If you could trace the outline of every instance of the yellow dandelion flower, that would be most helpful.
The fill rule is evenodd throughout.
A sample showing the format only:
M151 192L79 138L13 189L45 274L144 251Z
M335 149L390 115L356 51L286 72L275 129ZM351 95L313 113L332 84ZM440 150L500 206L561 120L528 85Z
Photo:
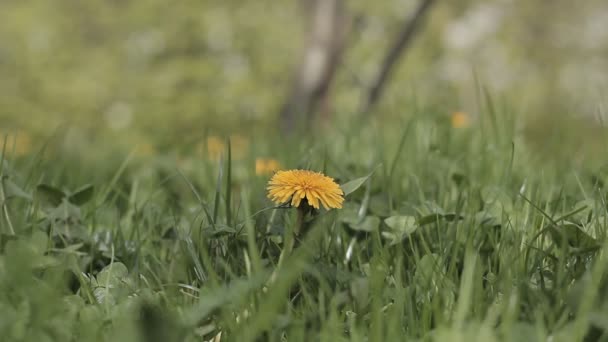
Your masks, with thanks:
M227 153L227 146L226 139L216 135L212 135L207 137L206 141L199 144L197 148L199 153L207 156L210 160L218 160L222 154L226 157L225 153ZM230 140L232 159L240 159L245 156L250 143L247 138L239 135L231 135L229 139Z
M7 135L6 144L5 148L7 153L12 153L14 152L16 156L22 156L27 154L30 152L32 143L30 136L27 132L19 132L14 135L9 134ZM1 153L3 146L5 135L0 135L0 153Z
M451 114L451 123L453 128L464 128L469 126L470 122L470 117L466 112L458 111Z
M331 178L326 176L321 173L307 170L288 170L286 171L279 171L270 179L268 187L268 197L276 203L284 203L290 201L292 206L299 207L303 198L311 206L317 209L322 205L327 209L334 208L342 208L342 204L344 200L342 190L336 182Z
M271 174L276 171L280 169L281 167L280 163L277 160L273 159L269 159L257 158L255 164L255 169L256 175L266 175Z
M140 157L148 157L153 155L156 153L155 148L153 145L147 142L144 142L136 146L135 150L135 154Z
M219 159L220 155L225 152L226 146L224 142L224 140L217 136L209 136L206 141L207 150L208 156L209 154L210 159Z

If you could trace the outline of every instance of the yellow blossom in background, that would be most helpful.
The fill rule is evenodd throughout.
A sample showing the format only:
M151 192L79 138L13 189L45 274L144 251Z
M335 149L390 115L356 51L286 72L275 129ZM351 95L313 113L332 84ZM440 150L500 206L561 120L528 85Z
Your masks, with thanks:
M146 142L144 143L138 144L135 149L135 154L140 157L148 157L154 155L156 152L154 146L151 144Z
M288 170L286 171L279 171L270 179L268 187L268 197L277 204L285 203L290 201L291 205L295 207L299 207L303 199L311 206L317 209L322 205L327 209L334 208L342 208L343 198L343 192L339 185L331 178L326 176L321 173L307 170Z
M469 126L470 124L470 117L468 113L460 111L457 111L452 113L451 118L451 123L453 128L464 128Z
M257 157L255 165L255 169L256 175L266 175L271 174L276 171L280 169L281 167L280 163L276 160L272 159L268 159L258 158Z
M224 140L217 136L209 136L206 140L207 153L210 159L216 160L225 152L226 146L224 142Z
M25 132L19 132L15 134L2 134L2 140L0 143L0 152L6 140L5 153L13 153L17 156L22 156L30 152L32 146L31 139L30 135Z
M227 141L223 138L215 135L207 136L206 143L203 145L199 145L199 152L207 155L209 159L213 160L217 160L222 155L227 153ZM247 138L239 135L230 135L231 154L233 159L239 159L243 157L246 153L249 146L249 142ZM206 145L206 151L203 149Z

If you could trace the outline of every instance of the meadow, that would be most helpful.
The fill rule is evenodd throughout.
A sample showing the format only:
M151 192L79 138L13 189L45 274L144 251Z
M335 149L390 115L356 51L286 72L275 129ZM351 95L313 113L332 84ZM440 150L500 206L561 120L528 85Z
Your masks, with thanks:
M571 10L568 0L542 5L516 0L518 7L504 1L437 2L425 28L393 73L380 103L370 112L357 111L362 91L372 81L388 42L415 1L370 2L355 0L347 3L354 19L342 65L336 75L327 111L292 132L282 132L278 117L299 51L302 27L292 24L301 11L296 1L278 5L272 0L208 2L190 0L171 5L161 1L0 1L0 201L0 341L544 341L608 341L608 223L605 102L601 45L602 1L591 0ZM308 193L305 202L293 202L293 192L268 193L271 180L285 170L312 170L332 178L340 197L329 200L320 193ZM316 209L310 196L332 204ZM573 34L569 29L582 21L591 23Z
M396 128L374 120L364 126L344 124L343 133L298 136L288 143L273 140L265 146L242 137L239 144L216 137L202 138L205 156L179 160L166 155L129 151L92 164L60 155L49 145L23 157L7 150L2 161L2 240L0 276L1 334L5 340L240 341L252 340L289 341L473 340L552 341L600 340L605 337L606 235L605 169L550 162L538 157L518 135L514 122L506 113L495 113L465 126L455 126L444 116L425 113L404 118ZM346 194L343 208L310 212L298 224L296 208L273 204L267 197L267 181L278 168L319 170L336 179ZM302 230L294 236L296 224Z

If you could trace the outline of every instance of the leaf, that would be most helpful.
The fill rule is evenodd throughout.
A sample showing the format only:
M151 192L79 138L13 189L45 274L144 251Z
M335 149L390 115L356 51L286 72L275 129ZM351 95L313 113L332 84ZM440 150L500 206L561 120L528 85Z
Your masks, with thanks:
M489 213L485 211L480 211L475 214L474 219L475 225L486 227L493 227L497 228L501 227L501 225L500 220L499 220L490 213Z
M504 213L509 213L513 211L513 202L510 196L505 192L501 189L495 186L489 186L485 187L481 190L481 194L484 204L485 202L484 209L493 213L495 217L500 217Z
M597 211L598 207L593 199L586 199L576 203L573 207L576 208L573 211L562 216L564 219L568 219L575 222L588 223L592 220L594 216L599 216L597 215L603 211L599 210Z
M241 278L234 280L228 285L216 288L206 289L201 292L198 302L184 313L184 323L188 326L195 326L215 311L228 305L239 301L246 296L253 290L258 288L264 284L268 279L268 272L263 271L246 278Z
M443 215L443 217L444 219L450 222L457 220L462 220L465 218L464 216L453 213L447 213Z
M369 283L369 279L364 277L360 277L353 280L350 284L350 292L355 302L360 309L366 307L369 302L370 294Z
M99 286L103 286L114 287L119 285L124 282L124 279L128 277L128 269L123 263L119 262L115 262L103 268L99 273L96 278Z
M405 232L409 234L413 233L417 229L416 220L413 216L391 216L384 220L385 224L390 228L401 232Z
M41 231L34 231L29 239L29 241L32 247L41 255L45 254L47 250L48 246L49 238L47 234Z
M433 253L431 254L426 254L417 262L416 267L414 274L414 280L416 284L422 288L430 288L432 283L436 278L437 273L440 266L441 259L438 254Z
M91 241L91 235L83 220L81 208L73 204L66 200L63 200L59 205L49 207L44 210L46 224L51 225L52 229L50 234L53 238L58 237L70 243L75 242Z
M538 331L537 327L529 323L523 322L516 322L511 325L509 329L510 341L528 341L532 342L536 341L539 342L544 341L538 337Z
M7 198L20 198L28 200L32 200L32 196L26 192L13 182L7 177L3 177L3 183Z
M118 298L124 298L127 294L128 284L129 286L128 270L126 266L120 262L114 262L102 269L96 277L96 287L93 291L94 296L99 303L104 303L115 304Z
M58 189L46 184L39 184L36 189L36 196L39 200L45 204L50 206L55 207L59 206L62 202L62 201L66 196L64 192Z
M106 287L100 286L102 287L97 287L93 289L93 294L97 302L101 304L106 303L110 303L108 304L114 305L116 302L115 298L111 294Z
M462 185L463 184L467 181L467 179L465 175L461 173L453 173L451 177L452 181L458 186Z
M164 232L161 238L163 239L172 240L178 240L179 236L178 230L174 227L170 227Z
M152 342L171 341L179 340L178 336L179 332L171 314L167 312L168 310L159 308L160 307L149 302L145 302L140 307L138 318L140 331L144 341Z
M445 213L444 209L436 203L432 201L425 201L421 206L417 208L417 212L418 211L420 216L433 215L437 214L442 215L446 214Z
M78 243L70 245L69 245L64 248L58 250L64 253L70 254L74 253L78 253L80 249L84 246L84 243Z
M552 238L557 245L561 245L566 242L570 247L585 249L595 250L600 248L600 244L592 237L586 233L575 224L571 223L566 223L557 227L553 226L549 227L550 234Z
M4 253L5 247L8 241L15 241L19 238L15 235L12 235L4 233L0 233L0 253Z
M419 217L418 224L421 226L437 222L444 216L440 214L432 214L430 215L424 216L420 218Z
M375 195L372 195L369 202L369 212L381 217L385 217L390 216L391 212L388 197L384 194L379 194Z
M443 219L447 221L461 220L465 218L463 216L452 213L445 214L441 214L435 213L437 214L432 214L421 217L418 220L418 224L419 226L423 226L428 224L435 223Z
M238 231L234 228L229 226L223 225L216 225L214 226L210 226L204 229L203 232L205 236L209 237L218 238L224 236L236 234Z
M86 203L93 197L94 191L94 186L90 184L88 184L83 186L78 189L72 194L69 196L68 201L78 206L80 206Z
M366 216L363 220L359 221L349 220L347 220L348 226L352 229L356 231L371 232L375 231L378 227L380 223L380 219L378 217L374 216Z
M355 179L341 185L340 186L344 193L344 197L352 193L362 186L371 176L374 172L376 170L374 170L366 176Z
M346 223L357 222L359 219L358 213L359 209L359 205L353 201L349 201L345 202L343 207L340 211L341 220Z
M591 274L587 271L583 276L575 281L570 287L565 297L565 301L568 306L570 306L571 310L575 312L579 309L581 302L583 302L583 298L588 294L588 290L591 284Z
M62 301L66 306L69 311L70 312L77 313L85 307L85 303L83 298L81 296L77 295L70 295L63 297Z
M392 231L388 232L383 232L383 236L392 240L392 244L398 243L402 241L416 231L418 227L415 217L411 216L392 216L385 219L384 222Z

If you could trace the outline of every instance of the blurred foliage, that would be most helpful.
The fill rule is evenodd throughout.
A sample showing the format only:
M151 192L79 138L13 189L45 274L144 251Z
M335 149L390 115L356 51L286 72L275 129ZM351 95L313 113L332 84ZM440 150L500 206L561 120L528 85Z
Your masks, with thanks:
M198 145L210 131L224 136L234 132L252 136L273 127L294 67L298 63L303 39L304 9L298 1L181 1L177 4L158 1L28 1L6 0L0 3L0 75L0 116L2 133L24 131L34 137L38 146L44 142L37 138L57 137L66 145L95 147L110 141L134 147L170 149L176 145ZM478 118L483 110L480 84L520 117L532 119L541 129L558 117L581 117L594 122L603 114L606 81L601 71L608 69L608 6L602 0L587 0L583 5L564 0L545 2L531 2L523 0L440 2L433 11L420 35L398 69L375 116L389 119L407 112L434 110L448 113L463 110ZM374 77L387 46L418 2L411 0L373 2L356 0L347 2L351 26L346 53L333 89L332 113L348 121L359 104L361 93Z
M171 123L173 132L185 133L221 119L223 124L253 120L267 113L287 78L288 63L292 60L294 41L291 37L298 34L289 12L292 8L288 5L277 6L268 1L243 3L239 2L204 3L189 1L172 4L160 1L142 3L133 1L96 1L83 3L77 1L39 2L3 1L0 7L4 20L0 24L0 69L3 75L0 85L0 116L5 124L42 131L67 123L96 129L102 127L118 130L136 127L157 136L172 135L162 123ZM259 20L270 15L273 20Z
M567 1L484 0L440 1L394 75L381 104L368 122L354 116L362 92L373 78L388 44L417 2L413 0L347 1L351 22L346 54L332 90L332 119L304 136L282 137L275 132L275 118L302 50L303 8L297 1L259 1L5 0L0 2L0 135L4 141L0 169L0 335L9 340L196 340L212 340L223 332L232 340L280 340L286 335L295 341L312 339L395 340L406 337L443 341L463 338L491 341L503 335L509 340L580 340L583 335L608 334L608 304L605 279L606 190L605 74L608 51L608 5L603 0ZM338 179L348 197L343 210L316 216L310 223L317 235L288 260L276 283L265 286L281 254L285 229L292 220L287 211L270 209L264 190L269 174L282 167L319 169Z

